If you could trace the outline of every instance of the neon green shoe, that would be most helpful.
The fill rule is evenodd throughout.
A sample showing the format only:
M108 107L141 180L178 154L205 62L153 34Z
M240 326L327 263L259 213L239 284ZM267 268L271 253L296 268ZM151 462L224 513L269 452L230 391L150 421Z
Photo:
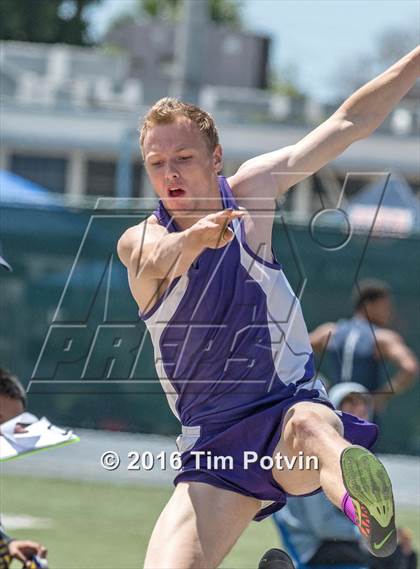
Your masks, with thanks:
M351 498L355 508L358 527L367 544L369 550L375 557L387 557L393 553L397 545L397 537L395 523L395 511L391 481L382 463L369 451L362 447L354 445L345 449L341 455L341 466L344 484Z

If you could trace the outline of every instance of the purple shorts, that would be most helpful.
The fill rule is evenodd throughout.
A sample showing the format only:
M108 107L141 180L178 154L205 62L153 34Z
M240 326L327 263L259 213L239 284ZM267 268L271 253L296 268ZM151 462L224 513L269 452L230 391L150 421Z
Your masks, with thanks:
M174 479L174 484L181 482L201 482L273 503L262 508L254 517L254 521L260 521L286 505L287 493L275 480L267 462L261 465L260 458L272 456L280 438L283 419L289 407L300 401L309 401L327 406L334 409L331 403L316 389L301 389L295 396L283 400L251 415L224 429L219 428L215 430L200 426L183 427L183 432L176 442L181 452L182 466L180 472ZM370 448L374 443L378 435L377 425L357 418L347 413L336 411L344 426L344 438L351 443ZM248 454L254 450L259 459L253 462L255 457ZM313 494L322 490L318 488ZM201 450L203 455L197 455Z

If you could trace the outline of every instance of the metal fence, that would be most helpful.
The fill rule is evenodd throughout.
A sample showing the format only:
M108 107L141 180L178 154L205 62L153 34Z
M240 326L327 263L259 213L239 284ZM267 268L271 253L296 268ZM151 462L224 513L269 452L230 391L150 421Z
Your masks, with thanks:
M137 307L130 294L125 271L116 255L116 243L123 230L139 221L146 215L141 211L40 209L8 206L0 208L3 251L14 268L14 273L2 272L0 276L1 321L0 326L0 364L17 373L26 386L32 380L29 396L30 409L37 414L45 414L56 423L84 427L172 434L178 432L178 424L170 411L155 374L151 343L137 314ZM351 312L350 294L356 278L371 277L384 279L393 287L398 316L395 327L418 353L419 321L419 302L418 235L402 239L354 235L346 245L338 249L334 246L344 239L339 229L322 228L316 240L306 224L291 223L279 218L275 224L273 247L294 290L300 294L308 330L323 322L349 316ZM419 390L417 386L408 393L392 399L386 413L381 419L382 433L378 448L385 452L420 454L420 426L417 418ZM127 357L113 359L109 354L112 340L106 330L120 326L120 335L127 348ZM133 359L142 341L144 348L134 367ZM57 353L65 357L57 361Z

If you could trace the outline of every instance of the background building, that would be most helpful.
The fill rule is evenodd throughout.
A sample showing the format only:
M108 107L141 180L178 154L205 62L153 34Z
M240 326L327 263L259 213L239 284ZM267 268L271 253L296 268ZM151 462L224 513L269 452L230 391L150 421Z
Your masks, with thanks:
M0 168L10 170L43 186L51 191L63 193L74 205L86 196L151 196L151 190L144 175L137 142L137 124L152 100L172 92L169 69L173 67L173 28L163 24L123 28L113 31L111 38L134 51L116 53L109 49L12 42L2 42L0 63L2 112L2 143L0 151ZM215 115L225 155L225 175L232 174L243 161L255 155L295 143L333 111L333 107L323 107L308 99L282 96L261 88L265 84L269 39L262 37L210 27L206 41L215 48L209 51L210 64L203 65L204 75L197 102ZM418 125L419 112L414 94L407 97L378 131L368 139L355 144L336 160L300 185L290 196L284 207L303 216L319 208L319 193L335 195L343 183L347 172L358 172L350 177L347 191L349 196L372 179L370 172L394 171L406 178L415 192L420 188ZM121 170L128 163L132 165L129 187L121 187ZM155 46L149 52L147 45Z

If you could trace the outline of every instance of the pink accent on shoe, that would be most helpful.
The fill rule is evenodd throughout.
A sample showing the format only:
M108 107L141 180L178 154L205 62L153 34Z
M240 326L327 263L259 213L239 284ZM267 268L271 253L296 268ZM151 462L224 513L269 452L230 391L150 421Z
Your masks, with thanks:
M341 503L341 508L344 513L353 524L357 525L355 508L348 492L346 492L343 497Z

